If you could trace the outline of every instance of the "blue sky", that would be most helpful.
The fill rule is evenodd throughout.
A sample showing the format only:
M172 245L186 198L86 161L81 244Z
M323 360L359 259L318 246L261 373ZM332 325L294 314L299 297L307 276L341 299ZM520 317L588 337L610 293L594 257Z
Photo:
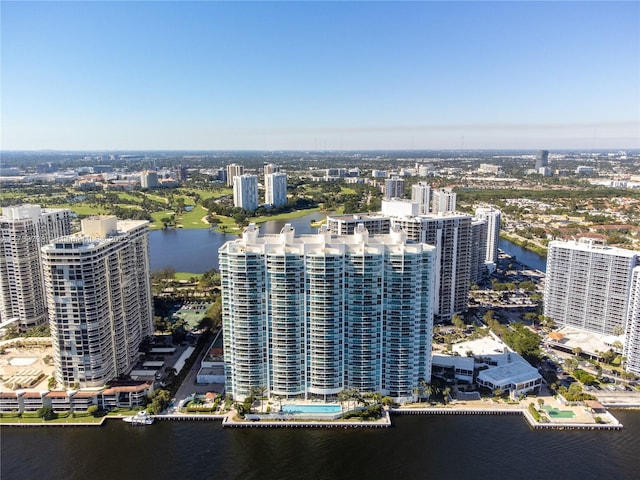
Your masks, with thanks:
M1 149L317 149L640 148L640 2L76 2L11 2L1 2Z

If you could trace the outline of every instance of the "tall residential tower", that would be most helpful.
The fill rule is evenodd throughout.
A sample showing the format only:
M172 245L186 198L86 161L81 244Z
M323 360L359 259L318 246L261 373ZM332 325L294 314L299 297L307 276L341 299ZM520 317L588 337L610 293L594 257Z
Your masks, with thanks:
M258 209L258 178L256 175L242 174L244 175L235 176L233 180L233 184L234 206L251 211Z
M593 240L584 238L577 241L553 241L549 243L544 296L544 315L550 317L557 323L607 335L624 333L627 321L627 307L633 270L640 262L640 254L633 251L596 244Z
M45 286L53 345L56 380L67 387L77 382L82 387L96 387L129 372L139 358L139 347L143 338L151 334L153 313L149 270L148 221L119 221L113 216L88 218L82 221L82 233L60 238L42 248Z
M487 223L487 230L486 249L485 262L488 264L493 264L494 271L498 258L498 247L500 236L501 216L501 212L499 209L492 207L478 207L475 212L476 218L484 219Z
M280 235L258 236L256 225L250 225L240 239L227 242L219 250L222 291L226 389L237 401L246 398L254 387L265 387L269 396L333 398L344 389L356 388L361 392L379 392L400 399L408 399L421 380L429 381L431 372L432 311L434 258L434 247L407 241L405 233L395 228L390 234L371 236L362 225L351 236L333 236L323 226L318 234L296 237L290 225L285 226Z
M265 202L267 205L271 205L275 207L279 206L286 205L287 201L287 175L284 173L271 173L269 174L265 174Z
M0 317L3 323L16 319L21 331L48 321L45 300L40 248L54 239L71 233L70 211L65 209L48 209L35 205L21 205L17 206L4 207L0 219Z

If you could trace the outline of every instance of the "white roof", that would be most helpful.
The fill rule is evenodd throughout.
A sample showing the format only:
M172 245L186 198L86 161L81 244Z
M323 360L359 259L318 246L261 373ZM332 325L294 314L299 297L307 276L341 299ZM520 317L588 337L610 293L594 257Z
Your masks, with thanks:
M537 370L522 360L506 364L481 371L478 375L478 379L492 384L495 386L506 386L506 385L523 383L541 378Z
M452 345L452 350L462 356L466 356L466 351L471 351L475 355L486 356L499 353L504 353L509 350L506 344L498 340L492 336L486 336L477 339L458 343Z

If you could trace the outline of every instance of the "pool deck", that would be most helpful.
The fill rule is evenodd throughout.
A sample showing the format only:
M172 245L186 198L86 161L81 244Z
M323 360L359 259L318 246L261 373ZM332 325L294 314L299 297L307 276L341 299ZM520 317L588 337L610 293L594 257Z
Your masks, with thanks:
M390 411L385 409L381 419L364 421L360 420L347 420L335 419L329 420L302 418L299 420L293 420L289 418L281 420L276 419L270 420L261 419L255 421L237 418L234 412L225 416L222 422L222 426L226 428L387 428L391 426Z

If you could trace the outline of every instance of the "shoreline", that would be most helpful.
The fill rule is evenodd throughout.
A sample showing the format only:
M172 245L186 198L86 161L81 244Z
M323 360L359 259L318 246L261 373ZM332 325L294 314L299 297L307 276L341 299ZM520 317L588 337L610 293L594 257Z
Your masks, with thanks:
M475 406L461 405L425 407L420 406L391 408L386 409L382 418L374 421L334 420L327 420L308 418L301 418L297 420L235 420L233 411L226 414L175 414L155 415L154 419L160 421L222 421L222 428L388 428L393 426L391 416L410 415L522 415L530 427L537 430L621 430L623 426L608 410L640 410L640 404L613 404L607 405L607 414L613 421L609 423L567 422L561 421L537 422L524 406L520 405L483 405ZM12 422L0 423L0 427L102 427L106 420L122 420L126 415L108 415L95 422L63 422L49 423L45 421L41 422L18 423ZM586 408L581 406L565 408Z
M528 239L524 239L516 235L512 235L503 230L501 230L499 234L500 238L508 241L530 252L534 253L543 258L546 259L548 254L548 248L542 246Z

